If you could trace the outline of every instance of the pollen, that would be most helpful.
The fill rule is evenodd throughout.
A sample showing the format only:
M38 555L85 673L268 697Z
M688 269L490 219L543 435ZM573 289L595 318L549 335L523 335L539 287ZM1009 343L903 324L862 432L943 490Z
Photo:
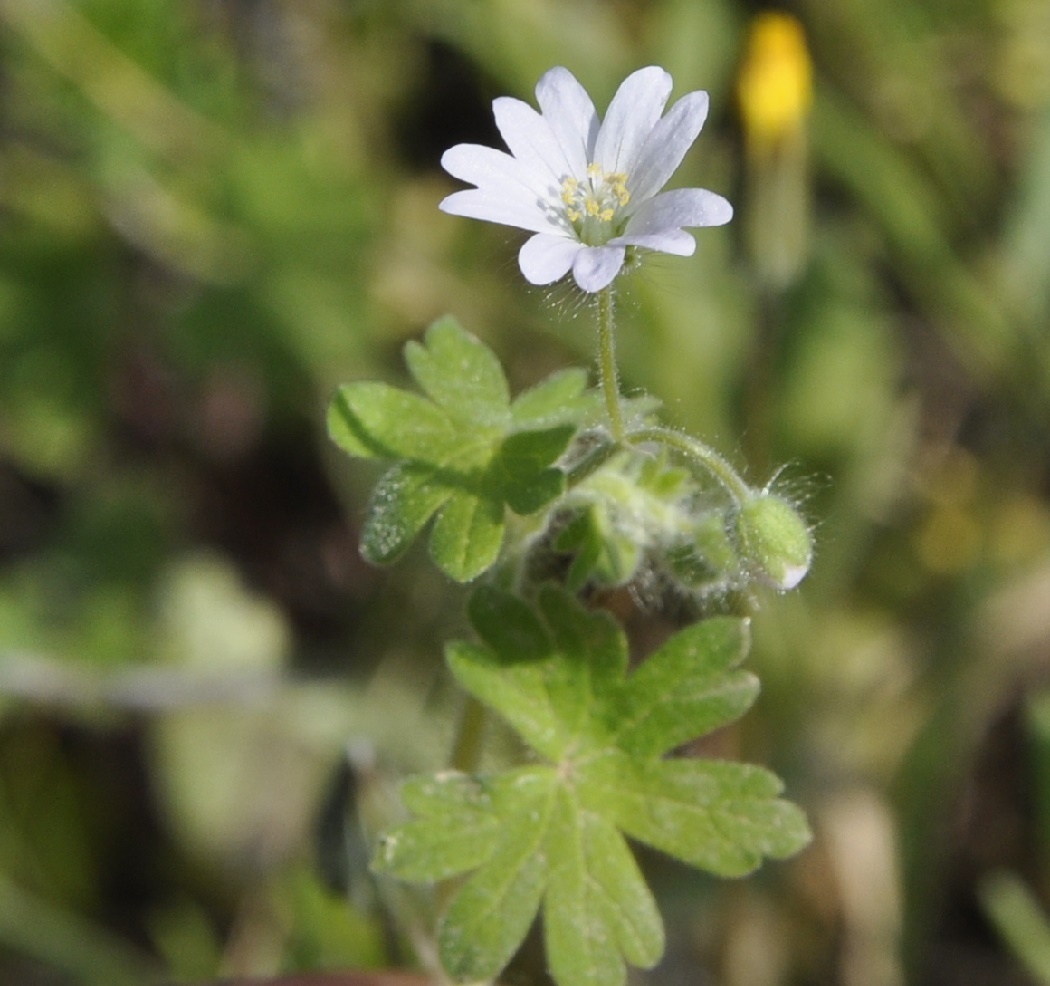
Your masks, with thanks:
M622 211L629 202L631 197L627 187L628 176L621 172L606 172L599 164L592 162L587 167L585 180L569 176L562 183L560 198L566 207L565 216L575 229L581 240L589 245L601 245L622 231Z

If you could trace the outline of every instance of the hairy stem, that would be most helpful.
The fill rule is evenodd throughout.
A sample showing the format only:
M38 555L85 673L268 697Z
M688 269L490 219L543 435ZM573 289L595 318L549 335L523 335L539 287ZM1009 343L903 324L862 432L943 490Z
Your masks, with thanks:
M617 367L615 355L614 288L610 285L602 290L598 296L598 368L600 384L603 391L612 436L618 444L624 440L625 429L620 402Z
M752 496L752 490L725 458L705 444L690 436L665 427L654 426L635 430L625 437L632 443L654 442L681 453L715 477L738 504Z
M612 443L606 443L596 447L570 469L566 473L567 486L570 490L591 475L617 453L622 451L622 446Z

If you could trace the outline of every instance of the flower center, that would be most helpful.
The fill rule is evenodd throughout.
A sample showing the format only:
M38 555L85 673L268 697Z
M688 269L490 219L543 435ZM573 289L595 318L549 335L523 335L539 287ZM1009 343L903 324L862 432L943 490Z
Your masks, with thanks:
M630 194L626 188L627 174L605 172L599 164L592 163L587 166L586 178L582 180L569 176L562 183L561 199L566 208L565 214L583 243L592 246L602 245L620 232L620 213L630 200Z

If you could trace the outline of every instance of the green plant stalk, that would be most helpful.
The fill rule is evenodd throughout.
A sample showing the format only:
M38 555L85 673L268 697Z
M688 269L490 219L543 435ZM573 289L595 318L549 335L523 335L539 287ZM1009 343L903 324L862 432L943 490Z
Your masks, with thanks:
M600 384L604 395L606 409L612 436L616 443L622 443L625 436L625 429L621 407L618 383L618 375L615 354L614 288L610 285L602 290L598 295L598 368Z
M631 443L646 442L654 442L684 454L695 463L701 466L718 480L737 503L741 503L752 497L752 490L725 458L705 444L690 436L665 427L654 426L638 429L625 436Z
M483 747L483 739L488 712L485 706L471 694L467 694L457 727L450 759L450 768L468 774L476 772L480 764ZM442 880L434 885L435 903L439 912L444 910L460 882L456 880Z
M607 443L597 447L567 471L566 476L567 487L571 489L590 476L615 455L623 449L619 444Z
M480 764L483 747L483 739L487 715L486 707L474 697L468 693L460 718L452 749L451 760L452 769L468 773L475 772Z

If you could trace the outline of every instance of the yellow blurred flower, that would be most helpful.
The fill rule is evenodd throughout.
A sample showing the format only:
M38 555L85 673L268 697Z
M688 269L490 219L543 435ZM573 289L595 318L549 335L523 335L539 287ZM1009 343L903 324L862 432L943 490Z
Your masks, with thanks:
M808 116L813 94L812 66L802 25L794 16L779 12L765 12L753 18L738 76L738 96L746 149L746 189L743 214L745 238L756 278L764 287L779 292L797 280L807 262L810 191L808 164Z
M780 12L767 12L756 17L752 23L738 82L738 95L745 132L749 148L760 153L774 148L803 129L812 99L812 67L803 27L793 15Z

